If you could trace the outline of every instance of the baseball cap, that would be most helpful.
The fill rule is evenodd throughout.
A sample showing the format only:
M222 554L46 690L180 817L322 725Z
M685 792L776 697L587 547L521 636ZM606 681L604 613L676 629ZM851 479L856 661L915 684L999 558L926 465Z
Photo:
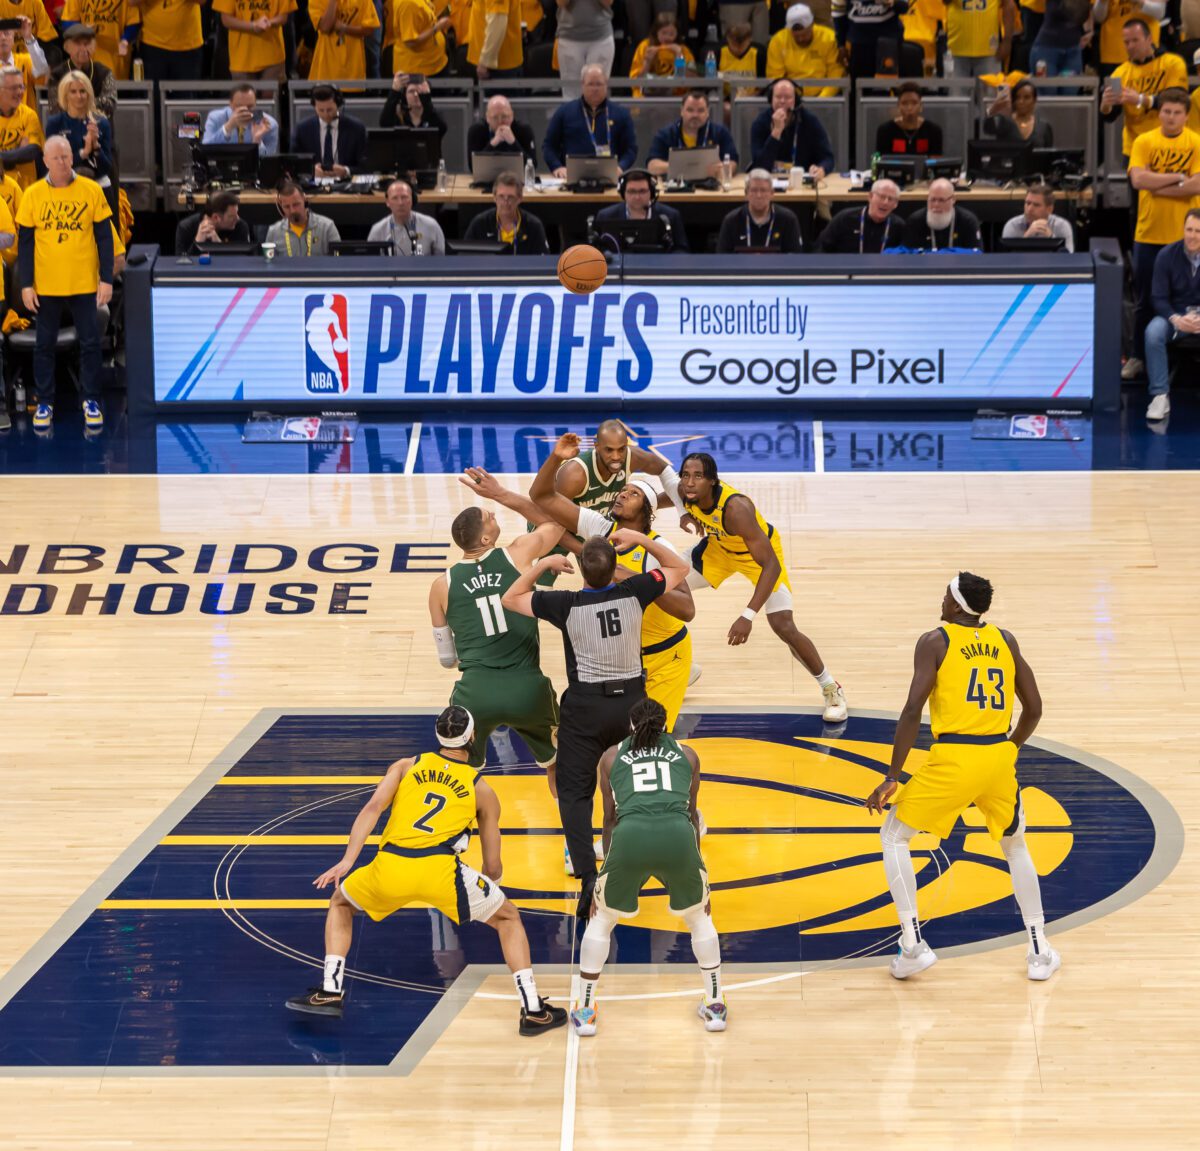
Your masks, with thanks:
M788 7L786 14L786 25L789 29L797 25L806 30L814 24L814 16L812 11L806 4L798 3Z
M81 23L72 23L61 33L63 40L82 39L91 39L96 38L97 33L95 28L89 25Z

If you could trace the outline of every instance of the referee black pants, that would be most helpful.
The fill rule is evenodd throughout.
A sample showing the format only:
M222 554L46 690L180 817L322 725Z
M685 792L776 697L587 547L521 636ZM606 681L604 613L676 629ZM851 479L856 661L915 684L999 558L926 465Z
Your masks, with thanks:
M607 748L622 741L630 734L629 714L634 704L645 698L644 678L598 684L574 683L567 688L561 699L556 775L560 816L575 875L585 879L596 874L592 819L598 777L598 762Z

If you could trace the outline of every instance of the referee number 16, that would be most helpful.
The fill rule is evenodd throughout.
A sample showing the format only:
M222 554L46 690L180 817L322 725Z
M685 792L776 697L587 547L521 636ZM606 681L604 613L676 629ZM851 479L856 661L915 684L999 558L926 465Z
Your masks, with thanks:
M670 766L666 761L645 761L640 763L632 765L632 777L634 792L672 791L671 783Z

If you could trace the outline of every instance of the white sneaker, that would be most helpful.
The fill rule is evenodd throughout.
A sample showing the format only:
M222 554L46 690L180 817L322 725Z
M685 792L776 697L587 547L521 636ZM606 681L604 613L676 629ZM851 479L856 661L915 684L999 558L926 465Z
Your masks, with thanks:
M574 875L573 867L569 850L565 845L564 847L564 865L565 875L573 877Z
M1125 381L1137 380L1143 377L1145 373L1145 366L1143 360L1136 357L1130 357L1121 369L1121 379Z
M716 1003L701 1002L698 1008L697 1014L704 1023L706 1030L710 1032L722 1032L726 1029L728 1016L728 1009L723 996L721 1001Z
M697 809L698 837L702 839L708 834L708 827L701 810Z
M688 683L689 687L695 684L701 676L703 670L701 665L693 661L690 668Z
M823 720L827 723L839 723L845 721L848 715L848 709L846 697L839 683L835 682L822 689L825 705Z
M1152 397L1147 409L1146 418L1152 421L1158 421L1166 418L1170 412L1170 402L1168 393L1163 393Z
M1044 981L1049 979L1061 966L1062 961L1059 953L1051 947L1045 951L1037 954L1029 952L1026 958L1028 979L1035 981Z
M900 981L926 970L935 964L938 957L923 939L914 949L908 951L901 947L891 962L890 967L890 974Z

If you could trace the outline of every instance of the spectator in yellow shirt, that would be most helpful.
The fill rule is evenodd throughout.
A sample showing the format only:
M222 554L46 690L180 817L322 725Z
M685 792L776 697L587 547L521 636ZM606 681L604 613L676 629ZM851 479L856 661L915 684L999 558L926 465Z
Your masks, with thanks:
M130 47L136 36L140 16L136 7L130 7L126 0L66 0L62 15L63 33L73 23L82 23L96 30L94 58L117 75L119 79L127 79L129 75Z
M438 8L434 0L394 0L391 11L391 28L388 41L392 51L390 69L393 73L422 75L434 78L444 72L448 65L445 33L451 26L451 17L438 15Z
M2 163L0 165L0 200L5 204L15 221L22 196L21 186L11 176L4 172ZM10 248L4 249L2 255L4 265L10 265L15 263L17 252L15 244Z
M1127 60L1114 71L1113 75L1121 84L1119 98L1109 86L1103 87L1100 106L1101 114L1106 121L1114 120L1120 111L1124 112L1123 153L1127 163L1137 136L1158 126L1159 117L1155 107L1155 97L1169 88L1188 88L1186 64L1175 54L1156 52L1148 23L1141 19L1131 19L1122 31Z
M1166 0L1095 0L1093 8L1093 19L1099 35L1100 75L1106 77L1114 72L1127 58L1123 35L1124 28L1130 20L1140 19L1148 25L1154 48L1159 46L1161 34L1160 23L1166 13Z
M696 74L694 55L687 47L679 42L679 30L677 18L672 12L660 12L655 18L649 36L637 45L630 69L630 77L670 77L678 74L676 61L682 59L684 73ZM645 94L641 89L634 89L632 95L637 99ZM673 89L673 95L681 96L686 89ZM660 96L667 94L656 89L653 95Z
M943 65L947 74L955 78L976 77L1008 67L1013 32L1020 21L1016 5L1012 0L947 0L945 21L948 53L952 61Z
M10 67L0 69L0 162L22 188L27 188L37 179L37 164L41 158L45 137L40 120L24 103L24 81L20 70Z
M725 43L722 47L718 65L719 73L725 77L752 77L765 78L766 49L752 41L752 26L749 22L730 23L725 30ZM727 103L736 96L747 98L759 95L762 91L759 87L736 86L726 83L724 87L724 97Z
M140 56L143 62L145 79L158 81L176 79L198 80L203 78L203 37L201 13L202 0L138 0L137 9L141 15Z
M472 3L467 58L474 69L478 79L484 80L516 75L522 66L524 58L521 30L521 0L476 0Z
M366 77L366 55L364 42L379 25L379 20L372 0L326 0L325 7L316 24L317 38L309 73L310 81L325 81L343 79L362 79ZM314 0L310 15L318 10L320 0Z
M30 21L33 37L40 41L47 42L58 38L58 33L41 0L0 0L0 19L21 19ZM28 52L29 35L23 33L18 48Z
M28 19L0 20L0 67L12 66L21 70L25 85L25 101L35 113L39 113L38 100L35 84L39 78L44 82L50 71L45 55L37 41L32 35ZM24 31L27 52L15 52L16 36Z
M1126 364L1122 378L1137 378L1144 360L1145 330L1154 313L1152 294L1154 264L1159 252L1183 233L1185 219L1189 208L1200 205L1200 137L1185 127L1190 107L1186 88L1172 88L1162 93L1158 100L1159 125L1139 135L1133 144L1129 162L1130 184L1138 193L1138 212L1132 256L1137 314L1133 359Z
M776 79L783 77L798 81L810 78L838 78L845 74L840 58L835 34L832 29L815 25L813 12L806 4L796 3L787 8L786 27L772 37L768 46L765 73L767 78ZM804 97L837 96L837 88L809 86L803 89Z
M223 25L229 32L230 76L235 80L269 79L285 80L285 48L282 28L296 9L296 0L214 0L213 11L220 13Z

